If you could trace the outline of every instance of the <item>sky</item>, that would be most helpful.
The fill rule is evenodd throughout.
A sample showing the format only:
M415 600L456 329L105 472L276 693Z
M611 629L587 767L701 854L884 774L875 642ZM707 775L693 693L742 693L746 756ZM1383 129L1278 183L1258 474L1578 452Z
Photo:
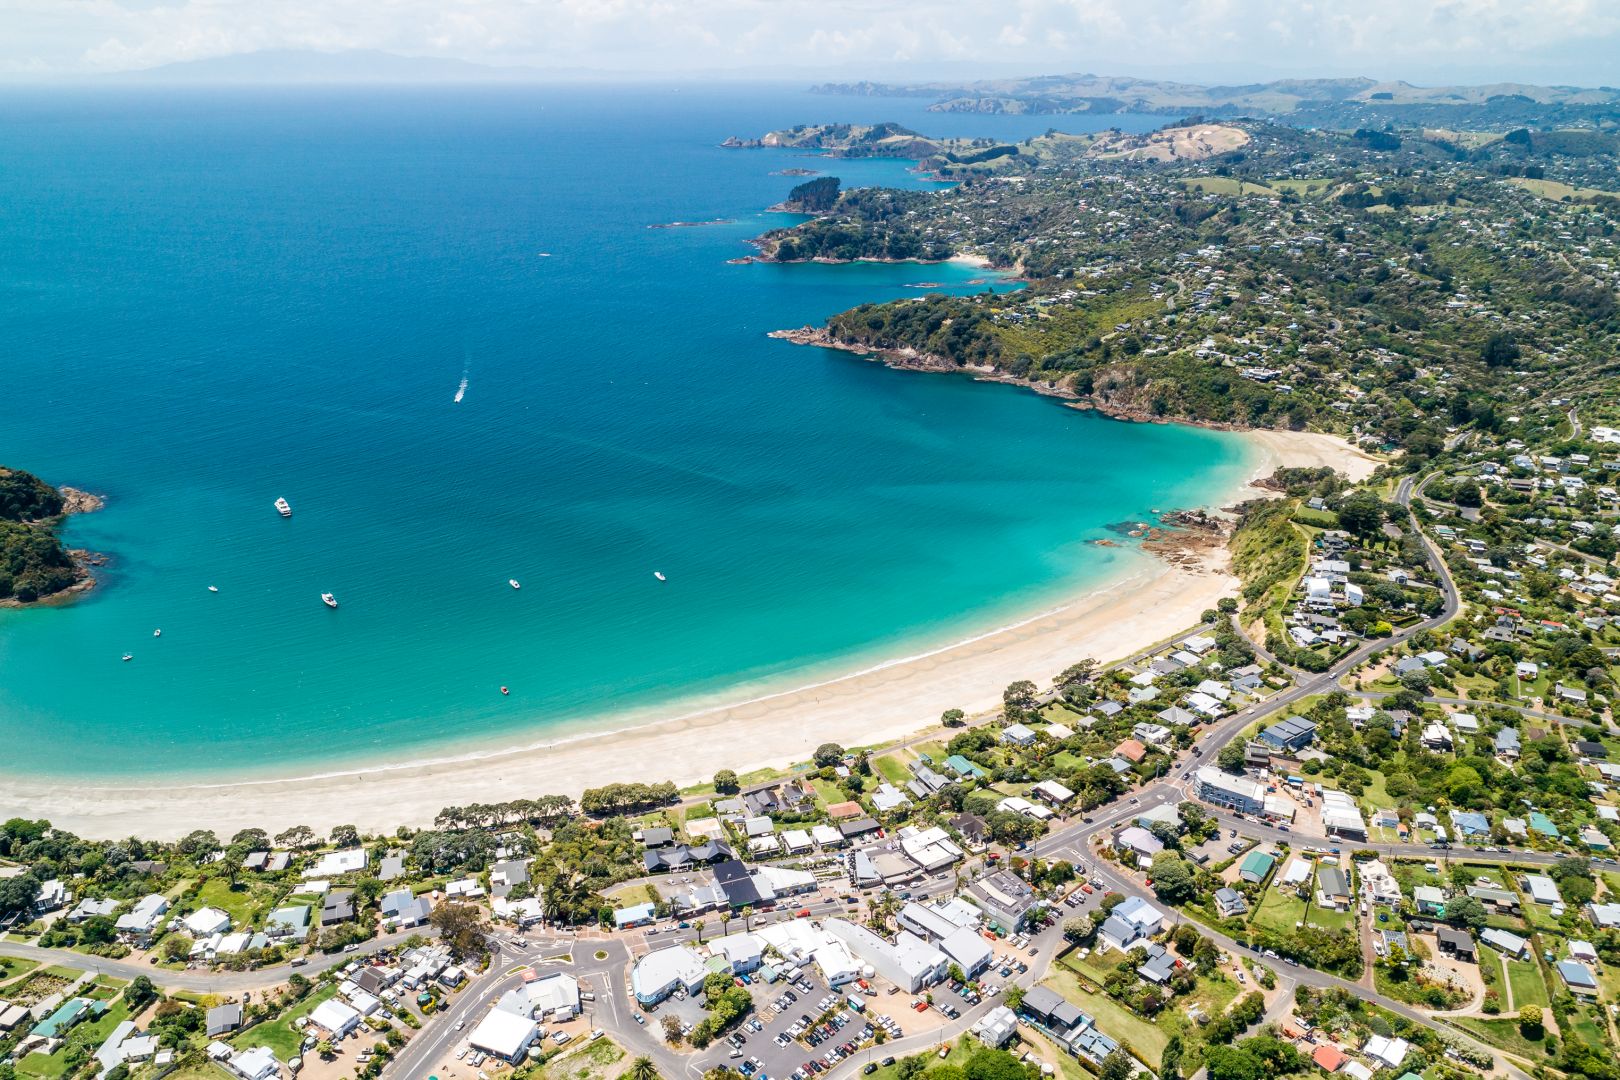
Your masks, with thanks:
M85 77L275 50L369 50L532 70L536 78L567 78L612 75L660 78L773 75L789 78L907 80L1075 72L1211 81L1261 81L1278 77L1363 75L1425 83L1515 81L1588 85L1620 84L1620 0L0 0L0 76L12 79Z

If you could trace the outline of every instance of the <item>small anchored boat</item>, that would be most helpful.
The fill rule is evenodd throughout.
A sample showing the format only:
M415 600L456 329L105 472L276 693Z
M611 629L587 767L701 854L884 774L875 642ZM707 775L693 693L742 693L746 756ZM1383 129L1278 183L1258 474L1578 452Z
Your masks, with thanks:
M667 581L666 576L660 571L654 571L653 575L658 581L663 582Z
M155 629L153 634L154 638L161 637L162 632L161 629Z
M333 594L329 592L321 593L321 599L324 604L330 608L335 609L339 606Z
M278 497L274 503L275 507L282 517L289 518L292 516L290 505L284 497Z
M209 585L206 590L212 593L218 593L219 591L218 587L213 585Z
M516 590L521 588L520 582L515 579L509 579L508 584L512 589Z
M128 653L122 654L122 661L127 662L132 660L133 658L132 654Z
M509 695L509 688L504 685L500 687L500 691L503 696Z

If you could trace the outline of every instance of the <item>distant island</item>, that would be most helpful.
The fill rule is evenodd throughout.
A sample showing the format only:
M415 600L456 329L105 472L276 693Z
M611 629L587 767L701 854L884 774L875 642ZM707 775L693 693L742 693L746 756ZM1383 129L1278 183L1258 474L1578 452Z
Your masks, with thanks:
M88 567L90 556L69 551L56 535L56 528L67 514L97 510L102 504L99 497L73 488L54 488L33 474L0 466L0 603L16 605L38 602L88 587L92 580Z

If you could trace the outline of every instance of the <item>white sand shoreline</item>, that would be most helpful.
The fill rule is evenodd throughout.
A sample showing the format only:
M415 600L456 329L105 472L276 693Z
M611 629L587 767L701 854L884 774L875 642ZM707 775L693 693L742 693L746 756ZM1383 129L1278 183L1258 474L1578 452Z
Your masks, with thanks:
M67 778L0 778L0 817L44 818L86 837L174 839L200 827L225 835L250 826L276 831L298 823L321 831L345 822L376 833L427 824L443 806L567 793L616 781L673 781L683 786L708 780L721 767L741 772L802 761L823 741L863 746L892 742L927 730L948 707L976 712L995 707L1006 684L1025 677L1043 684L1079 657L1116 660L1195 624L1203 611L1236 590L1223 554L1195 569L1178 568L1144 556L1127 574L1023 619L940 647L795 688L609 731L596 731L520 746L492 747L439 758L334 770L313 775L190 781L115 782ZM1254 464L1244 483L1285 466L1331 465L1360 479L1377 463L1334 437L1308 433L1248 432ZM1222 495L1220 506L1257 494L1248 487Z

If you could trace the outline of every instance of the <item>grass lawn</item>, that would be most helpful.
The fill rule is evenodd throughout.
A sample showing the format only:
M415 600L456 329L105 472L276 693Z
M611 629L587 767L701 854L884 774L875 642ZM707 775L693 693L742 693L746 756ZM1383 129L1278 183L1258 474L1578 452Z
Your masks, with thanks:
M1604 196L1613 196L1617 193L1594 188L1576 187L1554 180L1513 177L1508 178L1508 182L1524 188L1541 197L1560 201L1569 200L1584 200Z
M1580 1040L1595 1048L1603 1049L1605 1045L1603 1021L1586 1010L1580 1010L1573 1014L1575 1018L1572 1024L1567 1025Z
M618 887L604 894L604 900L614 907L626 907L648 902L657 903L661 897L653 886L645 884L631 884Z
M909 778L908 773L903 763L895 755L891 754L872 759L871 763L875 769L881 776L892 784L903 785Z
M249 884L240 883L233 887L226 878L211 878L203 884L197 895L196 902L199 907L207 906L221 910L230 916L235 927L251 926L264 910L268 898Z
M211 1062L204 1062L193 1066L186 1066L166 1075L165 1080L234 1080L234 1075Z
M1510 1019L1502 1018L1494 1019L1467 1017L1452 1018L1450 1022L1478 1036L1491 1045L1534 1061L1545 1057L1545 1048L1543 1040L1529 1041L1522 1035L1516 1018Z
M1253 925L1275 930L1281 933L1292 933L1296 928L1296 924L1304 920L1307 908L1304 901L1273 888L1267 889L1261 902L1250 920Z
M1327 178L1308 178L1306 179L1274 179L1268 180L1268 185L1274 189L1282 191L1290 191L1302 195L1310 195L1327 190L1335 184L1335 180Z
M328 983L311 992L307 997L275 1020L256 1025L238 1034L230 1041L239 1048L244 1049L260 1046L268 1047L282 1062L298 1055L302 1040L301 1034L292 1027L294 1020L309 1014L322 1002L336 995L338 987L336 983Z
M37 965L36 961L5 957L0 957L0 984L16 978L34 969Z
M1353 910L1339 911L1334 909L1317 906L1313 904L1305 916L1306 922L1331 930L1354 925L1355 918Z
M551 1080L607 1080L623 1071L626 1052L610 1038L604 1037L588 1043L547 1063L540 1074Z
M1060 723L1070 728L1078 730L1084 719L1083 715L1064 702L1054 702L1040 710L1040 717L1049 723Z
M1051 760L1052 764L1059 769L1066 771L1077 771L1087 766L1080 756L1066 750L1055 754Z
M1158 1062L1170 1035L1169 1025L1155 1023L1137 1016L1105 995L1088 993L1064 961L1054 967L1043 983L1093 1017L1099 1029L1123 1043L1128 1043L1145 1060ZM1168 1019L1171 1010L1166 1010L1159 1019Z
M1507 964L1508 975L1512 990L1515 1009L1531 1003L1545 1007L1550 1005L1550 999L1538 965L1533 961L1522 961L1510 960Z
M1184 178L1181 182L1190 190L1213 194L1230 195L1267 195L1274 196L1278 194L1275 189L1262 185L1230 177L1215 176L1209 177Z

